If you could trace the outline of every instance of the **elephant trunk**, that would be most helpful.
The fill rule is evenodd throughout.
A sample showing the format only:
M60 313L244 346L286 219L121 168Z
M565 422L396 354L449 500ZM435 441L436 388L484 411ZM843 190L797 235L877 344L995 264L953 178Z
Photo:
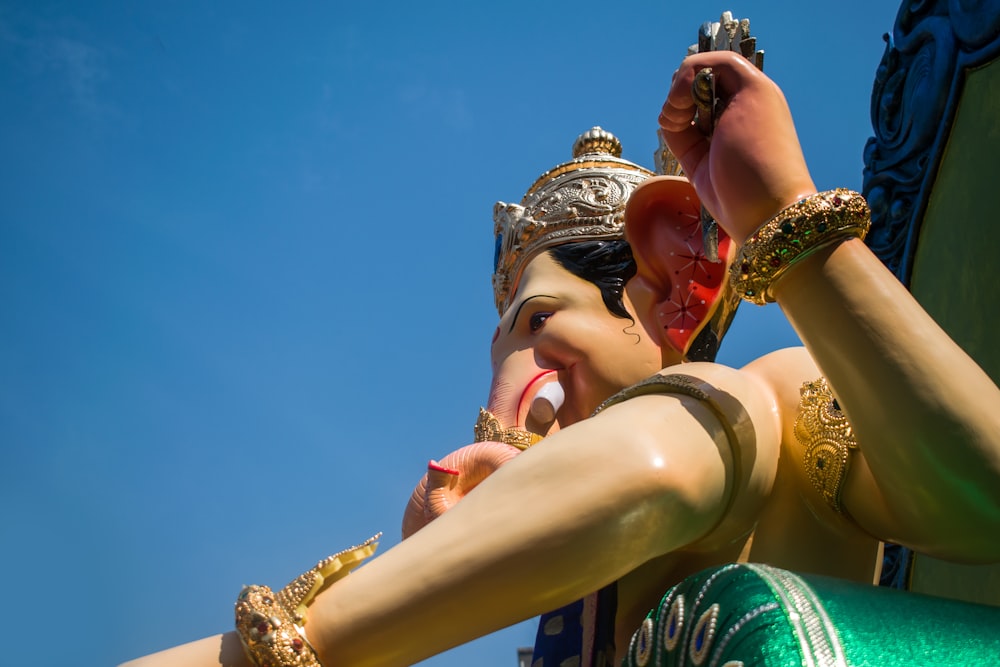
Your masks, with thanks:
M408 537L452 507L487 477L520 452L516 447L498 442L479 442L462 448L437 461L429 461L427 473L415 487L404 514L402 529L404 539Z
M506 427L530 431L541 436L549 435L558 430L557 413L563 402L565 395L557 380L557 372L550 370L542 370L535 367L530 369L518 368L519 373L509 372L515 369L501 368L491 388L486 409ZM526 369L531 375L525 374Z
M494 352L494 377L485 411L476 427L477 443L462 448L438 461L429 461L427 473L415 487L404 513L402 529L404 539L449 509L487 477L531 443L558 430L557 414L565 397L555 371L540 368L536 363L533 351L529 348L505 352L499 351L495 342Z

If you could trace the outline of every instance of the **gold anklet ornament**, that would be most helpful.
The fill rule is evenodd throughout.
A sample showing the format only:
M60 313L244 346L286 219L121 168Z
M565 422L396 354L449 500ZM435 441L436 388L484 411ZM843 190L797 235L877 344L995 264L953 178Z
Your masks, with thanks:
M812 195L784 209L762 226L744 242L730 268L730 282L735 291L745 300L758 305L774 302L771 287L789 267L821 248L855 237L864 239L870 227L870 211L862 194L845 189L837 189Z
M378 545L379 533L361 544L339 552L319 562L315 567L301 575L275 594L268 586L259 585L245 586L238 597L235 608L236 628L248 659L258 667L322 667L315 651L306 638L304 627L307 608L319 592L341 578L374 553Z
M852 452L858 448L851 424L833 394L825 378L821 377L815 381L804 383L800 389L801 397L799 411L794 426L795 437L805 449L804 459L807 476L813 486L837 513L844 513L841 503L842 490L849 468Z

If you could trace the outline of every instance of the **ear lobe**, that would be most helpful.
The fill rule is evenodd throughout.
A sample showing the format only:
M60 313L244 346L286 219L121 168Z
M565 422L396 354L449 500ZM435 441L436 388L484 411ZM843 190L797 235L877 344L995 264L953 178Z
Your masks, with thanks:
M700 222L700 203L694 189L685 178L662 176L650 179L638 187L629 198L625 214L625 235L630 244L637 263L638 277L652 288L654 308L651 315L658 328L663 343L686 355L695 336L711 318L727 280L727 262L712 263L705 257ZM732 241L719 228L719 257L730 257Z

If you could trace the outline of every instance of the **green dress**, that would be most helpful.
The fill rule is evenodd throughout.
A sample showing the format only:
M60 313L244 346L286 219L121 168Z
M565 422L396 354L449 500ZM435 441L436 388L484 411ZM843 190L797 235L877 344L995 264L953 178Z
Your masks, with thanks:
M1000 608L968 603L816 576L804 576L769 566L754 564L732 564L703 571L670 589L633 636L624 664L632 667L693 665L699 667L801 666L992 665L1000 661Z

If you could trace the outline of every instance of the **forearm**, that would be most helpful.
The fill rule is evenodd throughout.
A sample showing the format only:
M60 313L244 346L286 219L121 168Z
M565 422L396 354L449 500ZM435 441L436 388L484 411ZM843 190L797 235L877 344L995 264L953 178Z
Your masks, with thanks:
M121 667L253 667L247 660L235 631L222 635L218 635L195 641L125 663Z
M851 240L802 260L774 285L773 293L829 381L850 418L865 457L894 516L904 528L920 548L923 535L933 536L935 548L946 542L961 557L996 557L995 530L1000 524L1000 500L995 482L1000 472L1000 392L990 378L950 338L859 240Z

